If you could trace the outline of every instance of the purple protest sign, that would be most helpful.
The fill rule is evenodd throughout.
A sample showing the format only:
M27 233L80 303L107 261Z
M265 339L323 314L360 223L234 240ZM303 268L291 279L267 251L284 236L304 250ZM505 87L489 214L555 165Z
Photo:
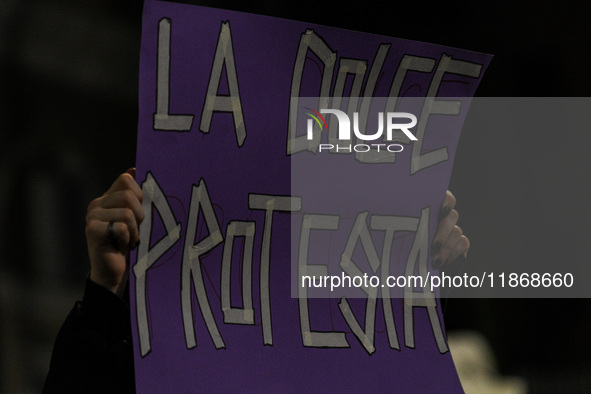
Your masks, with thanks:
M436 227L436 213L448 184L460 129L468 107L465 100L423 99L427 97L472 97L490 58L486 55L433 45L248 14L156 1L145 1L141 56L137 164L137 179L142 185L146 218L141 226L141 241L132 267L131 292L137 392L250 391L461 391L461 387L447 346L438 301L433 292L412 290L401 295L365 288L367 296L354 300L358 295L319 295L307 300L298 286L300 273L334 273L340 266L347 275L364 272L394 273L408 268L429 276L428 245ZM393 138L368 141L354 129L349 139L336 137L337 116L328 116L327 109L349 108L375 129L369 108L376 105L415 117L408 135L395 118L384 118L383 128L393 132ZM325 250L310 234L342 229ZM324 251L336 257L336 268L313 259ZM370 97L392 97L421 96L408 102L372 101ZM387 242L399 243L396 258L383 260ZM441 113L441 132L434 133L426 121ZM350 151L330 144L350 142ZM318 133L323 123L331 133Z

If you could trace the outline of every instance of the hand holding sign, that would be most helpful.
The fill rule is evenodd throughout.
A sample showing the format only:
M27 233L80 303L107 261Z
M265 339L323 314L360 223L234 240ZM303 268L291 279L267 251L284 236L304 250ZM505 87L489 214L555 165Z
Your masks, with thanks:
M459 214L454 208L456 204L456 197L448 190L444 199L440 212L440 219L433 242L433 263L434 267L438 268L448 263L454 262L458 257L462 256L466 259L470 245L470 241L463 233L461 228L457 224Z
M127 265L126 260L130 249L136 245L139 240L139 225L145 216L141 206L143 195L142 191L134 179L135 169L131 169L119 176L104 195L92 201L89 205L86 220L86 233L88 249L91 265L90 279L94 282L103 286L116 293L123 279Z

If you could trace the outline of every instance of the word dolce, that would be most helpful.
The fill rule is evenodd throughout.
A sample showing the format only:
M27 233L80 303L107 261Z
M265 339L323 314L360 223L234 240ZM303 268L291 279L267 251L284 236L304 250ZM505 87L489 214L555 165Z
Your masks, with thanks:
M364 130L378 81L384 72L384 65L392 44L384 43L379 46L373 61L340 57L314 30L307 30L301 34L295 60L290 91L285 93L289 101L286 149L287 156L305 151L316 152L320 143L320 132L310 141L306 135L297 135L297 122L304 69L312 54L318 58L324 70L319 88L320 102L318 108L329 108L329 99L333 98L333 107L340 107L338 100L344 96L344 81L351 76L355 87L349 93L350 97L361 98L358 127ZM446 53L438 59L408 55L403 56L392 78L385 113L393 112L408 72L431 73L432 77L418 119L414 118L414 124L398 125L413 142L410 160L410 171L411 175L423 169L448 160L448 153L446 145L423 153L423 141L427 134L427 124L431 115L460 115L461 102L457 100L443 100L435 99L446 74L453 74L479 78L482 66L454 58ZM239 87L237 70L239 66L234 56L233 41L229 22L222 22L218 38L218 42L211 66L210 76L198 126L200 132L209 134L214 114L229 113L233 115L237 147L243 147L247 136L247 130ZM171 20L163 17L158 25L157 75L156 90L156 111L153 116L153 130L169 132L191 132L195 114L175 114L170 111L170 68L172 57L185 55L171 53ZM395 157L391 152L355 152L356 158L361 163L394 163ZM229 95L218 94L223 77L228 88ZM358 139L374 138L374 136L356 133ZM416 131L413 135L407 130L416 124ZM329 133L329 143L333 143ZM366 80L365 84L357 83Z

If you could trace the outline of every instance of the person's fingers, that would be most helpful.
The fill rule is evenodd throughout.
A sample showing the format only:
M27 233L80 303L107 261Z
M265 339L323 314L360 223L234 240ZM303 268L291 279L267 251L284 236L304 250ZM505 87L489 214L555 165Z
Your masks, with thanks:
M124 253L128 247L134 247L139 241L139 225L145 217L141 203L143 194L133 177L135 173L134 169L131 169L119 176L106 193L89 204L87 214L87 237L95 245L110 245ZM109 228L109 222L114 222L110 232Z
M459 214L454 208L456 204L456 197L448 190L447 190L440 208L436 233L433 239L432 246L433 254L437 254L446 241L457 222L459 218Z
M456 204L456 199L454 195L448 190L447 190L440 208L438 219L440 221L446 217L454 208Z
M139 243L139 225L145 217L142 206L143 194L141 189L135 180L135 169L131 168L117 178L105 193L91 202L88 206L86 221L86 235L91 266L90 279L114 292L119 288L126 268L126 258L128 251Z
M137 197L140 202L143 200L143 193L141 189L137 183L134 178L135 174L135 169L129 169L128 172L121 174L114 182L104 195L104 197L117 191L125 190L129 190L133 192Z
M432 249L434 254L438 253L449 237L459 219L459 213L453 208L444 218L439 221L438 225L432 244Z
M461 255L466 255L470 246L470 242L466 236L462 232L462 228L455 226L439 252L433 258L433 265L435 268L439 268L456 260Z
M101 207L106 209L117 208L125 208L129 209L133 212L135 219L139 225L143 220L145 215L140 201L137 197L135 193L128 189L124 189L126 190L117 191L105 196L104 197L101 202Z
M459 239L454 248L444 263L444 265L451 263L457 260L461 256L467 258L468 251L470 247L470 243L469 238L464 235L462 235Z
M449 235L441 247L435 259L435 265L440 266L444 264L463 234L462 229L455 225L451 231L450 231Z
M96 212L95 219L108 223L113 222L113 232L117 247L127 245L134 246L139 240L139 226L134 214L129 208L114 208L112 209L100 210ZM104 239L107 240L112 241L111 237L107 231Z
M126 250L128 248L132 248L136 245L139 240L139 236L138 234L137 227L131 227L128 223L117 221L107 223L107 236L110 243L115 243L118 248L122 250ZM109 229L110 223L113 223L111 231Z
M134 212L136 219L140 224L143 220L144 214L141 202L142 195L141 190L132 178L133 183L129 183L130 187L124 186L125 181L123 177L120 183L114 183L111 189L101 197L97 198L90 203L88 207L88 212L98 209L121 208L129 208ZM134 191L133 185L139 188ZM130 174L127 174L126 178L130 178Z
M460 227L457 226L459 215L455 209L456 199L454 195L448 190L445 195L439 212L437 229L432 244L432 263L435 268L439 268L444 265L452 262L461 256L467 257L467 254L470 247L470 241L463 233Z
M117 234L115 246L120 248L126 245L135 246L139 240L139 225L143 220L145 216L140 202L134 192L128 189L112 192L92 201L89 206L87 214L87 225L94 221L98 221L104 223L97 227L104 227L105 223L116 222L126 227L123 228L117 223ZM102 231L94 225L90 229L88 235L100 240L103 245L110 241L107 236L107 232Z
M89 212L87 216L87 238L97 240L99 244L106 245L110 245L118 249L123 249L128 246L133 247L139 242L139 226L132 211L127 208L113 208L111 209L99 209ZM112 222L114 224L110 232L108 225Z
M456 199L452 192L448 190L447 190L441 207L448 206L452 209L455 208L456 203Z

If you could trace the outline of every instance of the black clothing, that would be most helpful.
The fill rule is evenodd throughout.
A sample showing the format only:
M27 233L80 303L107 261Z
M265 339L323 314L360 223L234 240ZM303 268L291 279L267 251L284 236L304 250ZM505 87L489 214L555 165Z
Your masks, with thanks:
M103 287L87 279L83 302L77 302L61 328L54 345L49 372L42 393L134 393L133 350L131 336L130 307L126 302Z

